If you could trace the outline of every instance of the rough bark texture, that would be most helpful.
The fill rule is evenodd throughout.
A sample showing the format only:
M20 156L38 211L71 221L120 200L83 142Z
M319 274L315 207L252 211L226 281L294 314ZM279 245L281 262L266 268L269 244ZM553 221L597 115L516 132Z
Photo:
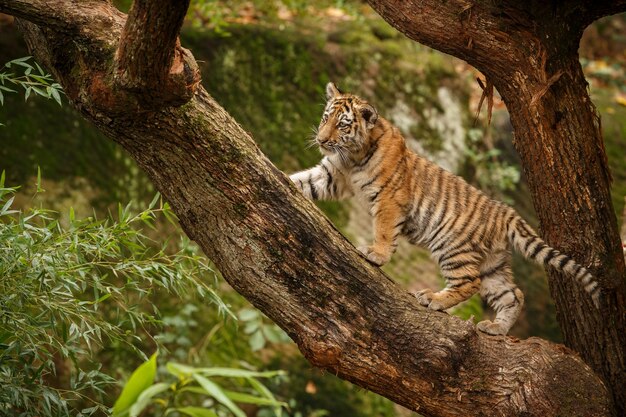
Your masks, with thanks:
M382 1L368 1L382 16L408 37L466 60L483 72L500 92L509 110L515 134L515 146L520 156L544 237L549 244L571 255L589 268L599 278L603 293L601 311L596 310L585 293L571 283L571 279L549 270L549 285L557 307L557 316L567 345L577 351L604 379L612 394L617 415L626 415L626 286L624 262L615 216L610 197L610 177L597 113L589 97L577 52L579 41L585 27L595 19L604 15L626 10L626 1L575 2L464 1Z
M120 39L116 59L116 68L115 81L121 87L133 93L144 109L153 108L157 109L169 105L182 105L191 98L200 80L199 71L192 55L186 50L180 47L178 37L190 0L135 0L133 4ZM158 39L159 44L153 43Z
M19 22L29 47L37 60L47 66L64 88L71 102L88 119L126 149L151 178L157 188L171 204L188 236L200 244L231 285L288 332L311 363L428 416L513 416L598 416L611 414L610 398L603 383L577 355L565 347L534 338L522 341L509 337L491 337L477 332L473 324L420 307L414 298L361 258L357 252L260 152L250 137L200 86L189 102L178 108L144 104L133 90L120 89L111 73L121 37L125 18L103 1L81 2L95 7L82 9L82 22L108 22L109 25L79 26L76 31L62 29L76 22L63 23L76 13L74 2L55 2L53 29L45 28L47 8L27 8L27 1L0 0L0 11L12 13L38 24ZM120 103L136 102L122 113ZM144 66L158 66L164 63L145 60Z

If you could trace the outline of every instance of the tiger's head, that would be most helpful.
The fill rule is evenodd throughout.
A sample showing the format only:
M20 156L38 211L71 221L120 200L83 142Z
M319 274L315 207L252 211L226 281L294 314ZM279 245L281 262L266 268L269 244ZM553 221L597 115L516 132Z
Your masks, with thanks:
M354 95L342 93L332 82L326 85L326 96L327 102L315 139L322 153L326 155L338 154L343 159L357 155L365 151L368 147L370 132L378 120L378 114L374 107L362 99Z

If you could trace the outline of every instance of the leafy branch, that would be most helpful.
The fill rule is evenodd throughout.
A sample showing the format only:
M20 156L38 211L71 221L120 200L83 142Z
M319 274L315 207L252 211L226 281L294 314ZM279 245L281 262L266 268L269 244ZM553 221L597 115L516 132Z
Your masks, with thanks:
M3 172L0 178L0 301L0 414L19 414L24 416L87 415L109 412L102 402L115 380L101 370L97 354L102 347L114 345L128 348L141 356L142 336L151 338L149 331L160 324L160 314L154 301L159 295L193 295L205 301L213 302L222 313L232 315L211 286L215 279L215 274L204 257L200 256L187 240L182 241L177 252L165 246L159 247L142 232L142 226L152 226L158 216L174 217L167 204L157 195L146 210L134 213L130 205L119 206L117 218L98 219L94 217L79 219L71 208L69 214L69 225L58 219L58 213L40 207L25 212L13 208L15 188L5 187L5 176ZM61 390L56 382L68 380L70 390ZM76 404L92 403L88 408L77 409ZM39 174L37 188L41 190Z
M60 106L62 105L61 94L63 93L61 85L55 82L51 75L43 70L39 64L33 61L33 64L27 62L33 57L27 56L7 62L4 67L10 69L14 70L14 72L0 72L0 105L4 105L4 94L9 93L17 93L18 91L7 86L11 84L16 87L22 87L24 90L24 97L26 101L33 93L48 99L54 99ZM20 68L24 72L21 74L16 74Z

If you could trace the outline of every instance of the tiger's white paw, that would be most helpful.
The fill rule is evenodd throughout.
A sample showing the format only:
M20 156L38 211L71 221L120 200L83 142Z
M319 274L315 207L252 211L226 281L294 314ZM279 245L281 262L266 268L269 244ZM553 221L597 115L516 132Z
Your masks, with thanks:
M372 246L361 246L356 249L368 260L368 261L378 266L381 266L387 263L390 259L392 255L386 255L375 251Z
M490 335L506 335L509 329L499 323L493 322L489 320L485 320L480 322L476 325L479 330Z
M430 289L425 289L414 293L414 295L422 306L429 307L432 301L433 295L433 291Z

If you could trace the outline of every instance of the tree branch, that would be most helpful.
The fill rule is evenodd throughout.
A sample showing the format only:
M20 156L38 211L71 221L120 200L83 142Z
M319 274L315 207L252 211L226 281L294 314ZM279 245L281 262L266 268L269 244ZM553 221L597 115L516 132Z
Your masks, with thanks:
M180 46L178 37L190 0L135 0L132 6L121 36L116 57L116 81L122 88L135 93L143 104L154 108L159 106L184 104L190 99L200 81L199 72L192 55Z
M626 12L626 0L587 0L583 1L585 10L582 15L584 16L586 24L589 25L594 21L603 17L613 15L619 13Z
M90 33L82 33L86 29L101 31L115 23L123 23L119 19L125 16L102 0L80 0L76 1L66 0L0 0L0 12L20 18L58 32L80 36L90 37Z
M461 416L474 415L583 416L608 414L610 406L605 386L577 356L564 347L533 338L522 342L510 337L493 337L478 333L472 323L420 307L414 298L361 258L355 249L332 226L261 153L243 129L201 88L186 106L145 113L141 116L120 114L114 91L98 88L115 58L108 43L109 35L94 29L89 50L75 43L74 37L55 34L24 24L26 40L38 60L47 64L72 98L74 107L130 153L173 207L186 233L202 247L232 286L289 333L306 357L314 364L427 416ZM119 20L112 28L122 27ZM85 13L101 13L96 9Z
M545 240L552 246L569 254L592 270L601 285L603 304L601 311L593 308L586 294L571 284L571 277L548 270L550 288L557 308L557 317L567 345L577 351L605 380L613 399L613 415L626 415L626 314L626 279L616 220L610 196L610 176L597 112L589 97L587 86L577 53L580 37L585 27L595 19L625 9L626 0L576 1L559 2L502 0L498 2L454 0L443 2L435 0L369 0L370 4L389 22L408 37L466 60L486 74L501 94L508 108L515 135L514 145L520 156ZM468 35L472 38L471 48L466 41Z

